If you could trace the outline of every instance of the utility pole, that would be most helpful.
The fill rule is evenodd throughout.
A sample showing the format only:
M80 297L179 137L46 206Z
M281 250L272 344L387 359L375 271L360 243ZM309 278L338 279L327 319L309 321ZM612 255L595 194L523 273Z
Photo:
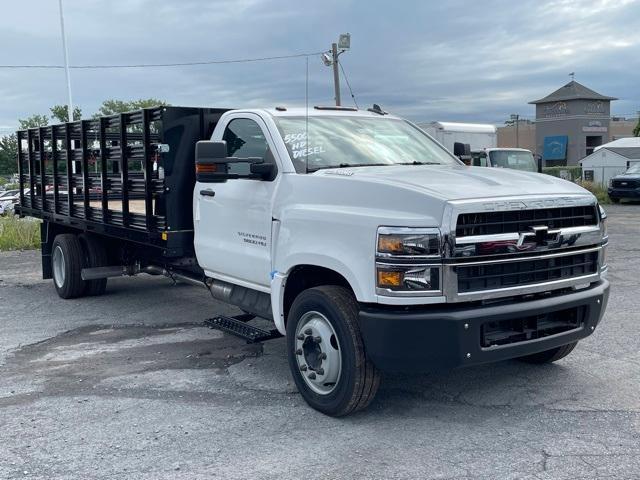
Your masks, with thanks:
M73 106L70 73L68 58L68 53L65 30L64 24L64 20L62 0L59 0L60 23L64 58L66 78L68 95L68 103L67 107L68 113L68 122L74 122L73 113Z
M328 52L323 52L321 56L323 63L327 66L333 66L333 73L335 97L336 106L341 106L340 84L339 73L339 55L350 49L350 33L340 34L339 39L337 43L332 43L332 49Z
M340 90L339 69L338 61L339 62L338 54L337 43L332 43L332 61L334 81L335 98L336 106L341 106Z
M510 119L515 123L516 133L516 148L519 148L519 114L511 114Z

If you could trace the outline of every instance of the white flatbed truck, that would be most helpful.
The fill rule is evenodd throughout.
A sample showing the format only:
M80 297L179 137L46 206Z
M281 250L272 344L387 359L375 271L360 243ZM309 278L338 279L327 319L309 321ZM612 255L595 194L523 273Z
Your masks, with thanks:
M166 276L206 287L216 298L240 307L246 314L235 318L215 317L212 324L255 342L284 334L291 373L300 393L313 408L332 416L344 416L368 406L378 389L381 371L418 371L466 366L517 358L536 363L554 361L568 354L578 341L593 333L603 314L608 298L605 214L593 195L575 184L552 177L516 170L467 167L415 125L375 108L365 111L331 107L224 110L204 108L160 107L124 114L33 129L18 132L21 198L16 213L42 218L42 267L62 298L104 294L108 277L143 273ZM254 315L273 321L274 329L266 332L245 322Z

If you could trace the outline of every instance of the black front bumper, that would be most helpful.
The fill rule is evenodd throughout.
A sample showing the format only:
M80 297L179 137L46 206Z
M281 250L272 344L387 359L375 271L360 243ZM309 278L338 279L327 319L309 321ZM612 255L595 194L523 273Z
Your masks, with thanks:
M420 372L506 360L536 353L571 343L586 337L592 333L601 319L607 304L610 283L604 280L585 289L551 297L530 300L488 305L435 305L418 310L386 309L376 306L363 306L360 312L360 325L367 354L379 369L391 371ZM482 347L482 341L490 323L501 322L533 317L539 318L552 317L553 312L573 311L581 315L577 326L561 333L507 344Z
M613 199L636 199L640 198L640 189L628 189L608 187L608 196Z

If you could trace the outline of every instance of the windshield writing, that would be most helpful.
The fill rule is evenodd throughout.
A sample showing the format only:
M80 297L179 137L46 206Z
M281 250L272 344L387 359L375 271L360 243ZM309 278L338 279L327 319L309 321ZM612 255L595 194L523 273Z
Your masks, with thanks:
M276 122L298 173L311 172L319 169L375 165L422 164L458 164L457 160L422 132L408 123L399 119L326 116L328 117L311 117L307 120L303 117L277 117Z

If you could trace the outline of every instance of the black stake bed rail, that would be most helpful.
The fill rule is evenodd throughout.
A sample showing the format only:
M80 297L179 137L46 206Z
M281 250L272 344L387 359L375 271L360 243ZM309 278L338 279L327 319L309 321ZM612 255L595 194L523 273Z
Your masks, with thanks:
M20 201L15 211L22 216L31 216L89 231L161 248L164 256L173 257L191 254L193 249L192 193L195 183L194 160L195 143L199 140L208 139L220 116L228 109L213 109L165 106L146 109L104 117L18 131L18 165L20 188Z

